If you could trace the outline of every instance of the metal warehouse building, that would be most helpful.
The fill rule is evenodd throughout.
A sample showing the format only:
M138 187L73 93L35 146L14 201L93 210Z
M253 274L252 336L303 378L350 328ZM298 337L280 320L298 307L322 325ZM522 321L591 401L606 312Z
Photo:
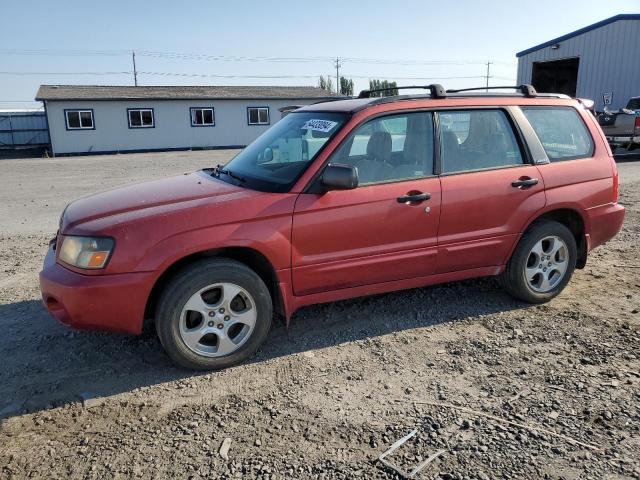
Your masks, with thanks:
M533 84L538 91L561 93L576 97L593 99L596 103L596 110L602 110L606 104L612 109L623 108L631 96L640 96L640 14L621 14L517 53L518 61L518 83Z
M45 113L41 110L28 109L14 110L0 110L0 150L26 149L31 148L49 146L49 141L48 130Z
M84 154L200 148L244 147L281 118L281 108L293 105L303 105L336 98L337 95L315 87L181 86L109 86L41 85L35 99L44 102L53 154Z

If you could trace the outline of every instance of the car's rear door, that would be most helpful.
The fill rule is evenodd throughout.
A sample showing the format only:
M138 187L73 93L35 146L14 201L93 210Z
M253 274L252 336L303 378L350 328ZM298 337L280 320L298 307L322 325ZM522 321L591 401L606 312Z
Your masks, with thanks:
M370 284L431 275L436 268L438 223L440 214L440 180L433 172L433 118L430 112L414 112L376 118L356 128L328 160L333 163L349 164L357 167L360 181L358 189L343 191L332 191L322 194L301 194L296 203L293 220L292 241L293 290L297 296Z
M442 209L438 240L439 244L437 273L447 272L503 265L523 227L531 216L546 205L543 180L536 166L529 163L509 110L498 108L473 108L475 109L441 111L437 113L441 148L441 166Z

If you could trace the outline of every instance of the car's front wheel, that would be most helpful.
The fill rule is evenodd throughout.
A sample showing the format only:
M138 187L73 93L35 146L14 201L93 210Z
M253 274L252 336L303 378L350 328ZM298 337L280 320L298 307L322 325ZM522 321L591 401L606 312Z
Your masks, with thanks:
M508 293L518 299L531 303L542 303L548 301L556 296L562 291L569 281L575 268L577 255L576 241L571 231L564 225L556 221L540 220L532 225L523 235L506 267L501 277L501 282Z
M190 265L178 273L164 290L158 304L156 319L156 328L161 342L167 353L175 363L187 368L207 370L225 368L239 363L251 356L266 339L272 321L272 303L268 288L257 274L245 265L233 260L216 258L200 261Z

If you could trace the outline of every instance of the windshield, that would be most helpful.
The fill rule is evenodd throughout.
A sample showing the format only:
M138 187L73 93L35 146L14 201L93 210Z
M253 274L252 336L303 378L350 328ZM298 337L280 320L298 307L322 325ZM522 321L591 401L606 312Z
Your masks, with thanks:
M275 192L288 192L322 148L343 125L348 118L345 113L293 112L283 118L244 149L219 171L222 180L256 190Z

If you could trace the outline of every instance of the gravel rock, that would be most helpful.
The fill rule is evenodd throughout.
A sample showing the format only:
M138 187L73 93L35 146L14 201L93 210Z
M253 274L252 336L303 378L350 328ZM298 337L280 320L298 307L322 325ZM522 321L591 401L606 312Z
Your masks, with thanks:
M640 246L640 174L630 180L625 172L640 170L640 161L621 164L621 201L628 209L622 231L615 239L591 252L585 269L576 271L566 290L549 304L526 306L507 297L492 279L477 279L309 307L296 313L288 329L275 321L267 343L249 363L223 371L205 373L184 371L171 365L154 334L136 337L72 331L55 323L43 310L36 276L63 207L74 198L122 183L150 179L225 162L233 151L209 151L0 161L0 321L4 329L0 339L0 418L0 478L174 478L343 480L352 478L398 480L375 459L414 428L419 432L390 458L407 470L442 448L447 452L424 469L420 479L452 478L457 480L523 478L640 478L640 448L637 441L640 412L640 326L634 310L640 305L640 282L637 269ZM529 430L432 403L456 405L525 425L533 425L603 449L604 453L577 446L541 430ZM88 394L83 407L76 392L100 392ZM95 398L101 408L87 407Z

